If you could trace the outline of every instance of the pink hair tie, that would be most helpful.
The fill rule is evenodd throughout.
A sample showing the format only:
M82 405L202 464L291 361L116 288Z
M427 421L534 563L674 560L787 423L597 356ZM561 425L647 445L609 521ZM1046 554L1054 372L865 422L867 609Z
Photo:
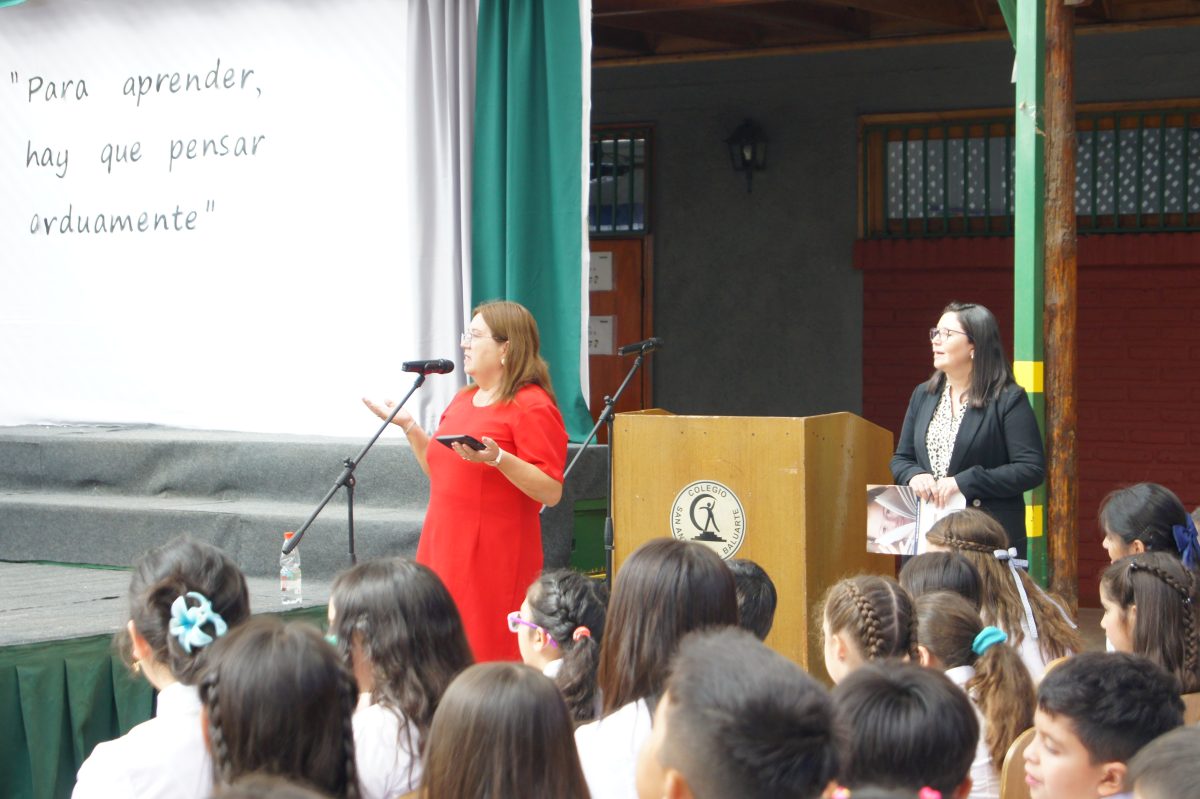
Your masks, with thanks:
M577 642L583 637L591 638L591 631L585 626L578 626L574 631L572 635L572 641Z
M831 795L831 799L850 799L851 793L849 789L844 787L836 787Z
M918 799L942 799L942 794L937 790L927 786L924 786L918 793Z

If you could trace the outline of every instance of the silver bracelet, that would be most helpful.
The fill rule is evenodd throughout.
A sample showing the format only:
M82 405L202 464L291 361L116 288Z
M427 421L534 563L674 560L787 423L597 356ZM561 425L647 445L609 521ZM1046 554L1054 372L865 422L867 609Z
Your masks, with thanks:
M493 461L487 462L483 462L487 465L491 467L498 467L502 459L504 452L502 449L498 449L498 453L496 459Z

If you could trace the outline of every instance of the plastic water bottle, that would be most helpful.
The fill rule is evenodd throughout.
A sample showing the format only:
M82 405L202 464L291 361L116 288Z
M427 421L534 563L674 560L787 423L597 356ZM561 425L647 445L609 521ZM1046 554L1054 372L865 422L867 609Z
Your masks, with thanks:
M290 554L281 553L280 560L280 581L282 601L282 605L299 605L302 600L302 577L300 552L297 548L292 550ZM295 532L284 532L284 545L293 538Z

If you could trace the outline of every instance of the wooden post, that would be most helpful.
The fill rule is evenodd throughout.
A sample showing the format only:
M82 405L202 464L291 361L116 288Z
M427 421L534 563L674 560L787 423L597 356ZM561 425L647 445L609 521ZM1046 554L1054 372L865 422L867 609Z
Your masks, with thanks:
M1078 604L1078 511L1076 421L1076 379L1077 260L1075 192L1076 170L1076 145L1073 79L1074 9L1060 0L1048 0L1046 11L1046 71L1045 86L1046 166L1044 323L1048 509L1047 526L1051 589L1064 598L1074 612Z
M1034 412L1044 432L1043 369L1044 216L1045 198L1044 163L1044 117L1043 113L1046 0L1002 0L1001 6L1015 23L1016 75L1014 137L1015 141L1014 190L1014 324L1013 367L1017 382L1027 390ZM1026 525L1031 575L1044 584L1046 576L1046 548L1044 535L1044 485L1026 494Z

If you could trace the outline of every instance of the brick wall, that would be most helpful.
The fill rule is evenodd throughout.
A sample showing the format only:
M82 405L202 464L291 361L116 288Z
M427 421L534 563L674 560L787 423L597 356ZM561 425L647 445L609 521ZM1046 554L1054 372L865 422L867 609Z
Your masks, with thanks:
M1095 517L1100 500L1113 488L1140 481L1160 482L1175 491L1190 510L1200 504L1200 234L1083 236L1079 242L1077 367L1080 603L1098 607L1097 578L1107 563ZM935 324L942 307L951 300L979 302L995 312L1011 358L1013 301L1011 239L955 239L857 243L855 263L863 272L863 415L898 434L912 388L932 371L927 329Z

